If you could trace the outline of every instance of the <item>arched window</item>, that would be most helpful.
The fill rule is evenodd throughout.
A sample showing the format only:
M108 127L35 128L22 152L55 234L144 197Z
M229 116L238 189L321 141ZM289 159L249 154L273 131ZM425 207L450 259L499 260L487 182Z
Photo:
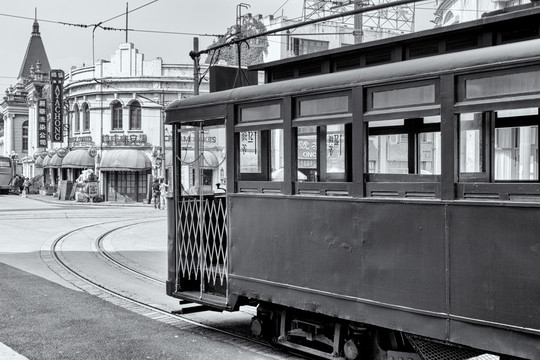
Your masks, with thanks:
M24 121L22 125L22 150L24 151L28 151L28 121Z
M73 132L76 133L80 132L80 118L79 109L77 104L74 104L73 109L72 116Z
M84 103L82 106L83 118L83 126L82 131L90 131L90 112L89 107L87 103Z
M139 102L137 101L133 101L130 106L129 127L130 130L141 130L141 107Z
M118 101L116 101L111 104L112 116L112 127L111 125L112 130L121 130L123 129L122 116L122 104Z

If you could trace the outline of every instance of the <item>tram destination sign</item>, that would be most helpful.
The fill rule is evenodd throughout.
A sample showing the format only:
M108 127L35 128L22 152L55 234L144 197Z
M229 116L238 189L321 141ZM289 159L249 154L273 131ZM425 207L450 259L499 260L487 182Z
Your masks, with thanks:
M64 72L61 70L50 70L51 92L51 142L63 142L63 92Z

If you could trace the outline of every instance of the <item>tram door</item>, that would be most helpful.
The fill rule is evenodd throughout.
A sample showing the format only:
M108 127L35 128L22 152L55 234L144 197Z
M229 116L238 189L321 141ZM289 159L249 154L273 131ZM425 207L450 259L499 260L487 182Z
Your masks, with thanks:
M177 290L184 293L190 293L203 301L214 303L226 303L228 249L227 244L226 196L221 187L225 178L225 129L223 125L210 128L189 128L180 130L177 140L177 170L180 174L176 177L181 183L177 213L176 233L177 245Z

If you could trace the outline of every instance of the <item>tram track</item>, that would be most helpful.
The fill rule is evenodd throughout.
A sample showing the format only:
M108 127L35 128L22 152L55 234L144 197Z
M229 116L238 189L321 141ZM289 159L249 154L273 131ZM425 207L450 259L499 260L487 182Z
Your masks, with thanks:
M108 253L103 244L105 239L116 231L154 221L156 219L145 220L137 219L125 220L107 221L81 226L50 239L42 246L41 257L53 271L79 289L99 297L116 305L152 319L174 326L180 330L201 333L215 340L230 344L248 351L257 353L273 359L295 359L304 358L301 354L285 353L268 343L252 337L236 332L210 325L164 309L158 306L139 300L132 296L128 296L94 280L77 270L66 258L61 249L63 243L79 233L93 227L104 226L113 227L101 233L93 239L92 248L101 257L115 266L138 277L154 283L165 284L162 280L138 270L116 259Z

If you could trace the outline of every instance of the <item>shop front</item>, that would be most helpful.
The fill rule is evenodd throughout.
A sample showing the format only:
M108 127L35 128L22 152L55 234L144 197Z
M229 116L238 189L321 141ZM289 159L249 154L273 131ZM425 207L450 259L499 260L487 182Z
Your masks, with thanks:
M147 201L149 197L149 187L151 175L152 163L149 157L143 151L131 149L117 149L104 151L100 164L101 177L104 182L104 201L132 202L140 202Z
M67 179L71 181L75 181L80 176L83 171L88 169L95 171L95 155L96 157L95 150L91 149L75 149L66 154L62 162L62 168L67 170Z

